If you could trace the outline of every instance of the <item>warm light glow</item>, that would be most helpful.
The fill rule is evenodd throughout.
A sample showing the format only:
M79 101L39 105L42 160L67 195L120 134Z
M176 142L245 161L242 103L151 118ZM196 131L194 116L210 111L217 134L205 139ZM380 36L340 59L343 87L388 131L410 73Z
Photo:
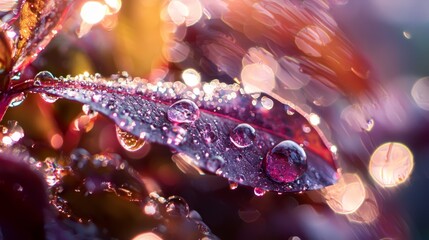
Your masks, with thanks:
M350 214L358 210L364 201L366 197L366 193L365 188L359 176L360 175L347 173L342 175L342 176L339 180L335 185L329 186L322 190L322 193L326 200L326 202L333 211L340 214Z
M0 1L0 10L1 12L5 12L13 10L13 7L14 9L18 1L16 0L9 0L7 1Z
M411 33L407 31L403 31L403 36L407 39L411 39L412 37Z
M274 72L272 68L264 64L260 63L247 64L249 65L244 66L241 72L241 78L245 92L251 94L249 93L261 92L261 89L264 89L264 91L271 91L275 86L275 76Z
M2 144L6 146L10 146L14 143L12 139L10 138L12 137L7 136L3 136L2 140Z
M151 232L146 232L148 233L143 233L136 236L131 240L162 240L162 238L157 235L156 234Z
M194 164L195 160L191 157L186 154L182 153L177 153L172 156L172 160L183 173L193 175L204 175L204 172L196 166Z
M187 16L189 16L189 10L187 6L183 3L180 1L173 0L168 4L167 11L171 19L176 25L180 25L184 23L186 19Z
M330 148L330 150L333 154L337 154L338 149L336 145L332 145Z
M295 43L298 48L307 55L313 57L322 57L322 52L323 47L330 43L331 39L329 35L321 28L316 26L307 26L298 32L295 38Z
M190 86L191 87L197 86L200 83L201 79L200 73L195 70L195 69L190 68L185 70L182 73L182 78L186 85Z
M113 14L118 12L121 8L122 4L121 0L104 0L104 1L109 8L111 8L108 10L112 10L108 13L110 14Z
M54 134L51 138L50 142L51 146L55 149L58 149L62 147L63 143L63 137L59 134Z
M422 109L429 111L429 77L424 77L415 82L415 83L412 88L411 93L412 96L417 105Z
M157 212L156 205L151 202L148 202L144 207L144 212L146 215L150 215L151 216L156 214Z
M409 149L404 144L393 142L388 142L378 147L374 152L371 157L369 165L369 171L372 177L380 186L385 187L394 187L406 181L409 177L412 171L414 164L414 160L413 155Z
M20 140L20 139L24 137L24 135L22 131L17 131L13 132L10 136L10 138L14 141L12 142L16 142Z
M265 96L264 95L261 99L261 104L265 109L270 110L273 108L274 104L273 100Z
M366 188L366 198L362 205L360 206L358 210L351 214L347 215L347 217L350 221L360 223L365 223L367 224L372 222L378 218L379 214L379 209L377 201L372 191L368 188Z
M311 125L316 126L320 124L320 118L317 114L313 113L312 112L309 116L309 120Z
M107 12L107 7L101 3L97 1L88 1L82 6L80 14L82 20L88 24L92 24L93 25L98 23L102 21L105 16Z
M185 24L186 26L190 26L194 24L199 21L202 16L203 12L201 4L199 0L173 0L168 4L167 9L168 14L172 22L177 25Z

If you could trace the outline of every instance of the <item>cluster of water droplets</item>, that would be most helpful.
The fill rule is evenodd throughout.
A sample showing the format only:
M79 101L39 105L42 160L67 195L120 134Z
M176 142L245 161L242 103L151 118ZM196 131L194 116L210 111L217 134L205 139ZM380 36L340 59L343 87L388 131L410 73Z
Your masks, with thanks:
M86 198L92 196L100 196L100 194L111 194L135 204L142 204L147 193L138 176L120 156L115 154L104 154L90 155L85 149L75 149L68 157L60 161L49 158L44 161L36 164L45 173L45 178L48 183L51 196L51 202L57 209L61 213L66 216L79 221L79 222L92 220L80 216L72 211L73 207L73 202L69 203L70 200L77 201L75 200L85 201ZM70 199L71 196L75 199Z
M188 203L180 196L172 196L165 198L155 192L151 192L143 208L143 212L147 215L163 220L162 223L152 230L154 232L162 236L167 236L172 233L167 232L169 228L195 228L200 239L218 239L211 231L209 227L203 222L202 218L198 212L194 210L190 210Z

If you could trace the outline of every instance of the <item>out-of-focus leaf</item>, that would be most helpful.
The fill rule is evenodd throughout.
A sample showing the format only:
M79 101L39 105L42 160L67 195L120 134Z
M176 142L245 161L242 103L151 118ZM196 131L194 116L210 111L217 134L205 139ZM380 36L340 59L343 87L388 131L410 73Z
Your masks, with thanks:
M14 88L13 92L25 90L53 95L87 104L93 109L109 117L122 129L150 141L164 144L191 157L196 166L210 172L215 172L232 181L257 188L280 192L291 192L316 189L332 184L337 180L335 157L329 149L330 145L317 127L313 127L299 112L265 95L259 97L243 94L238 84L228 85L215 81L205 84L201 90L189 89L182 83L163 82L153 85L139 78L133 79L126 77L115 76L109 81L98 76L86 77L82 75L75 78L47 79L39 79ZM306 171L289 182L270 177L266 170L264 159L275 146L285 140L291 140L304 147L306 156ZM256 132L244 143L233 143L233 131L240 124L247 124ZM287 165L280 164L272 170L284 175L291 173L287 167L295 168L294 163L291 159L286 159ZM300 154L291 151L295 157Z
M373 83L369 77L369 67L359 54L353 49L350 43L345 37L330 14L328 1L318 0L298 1L290 0L281 1L273 0L250 1L244 0L226 0L222 1L202 1L201 5L204 13L196 24L179 23L174 19L175 13L166 18L173 27L171 26L170 55L185 54L183 49L188 49L187 57L174 62L182 68L191 67L198 69L207 76L220 78L224 72L232 79L236 78L243 81L241 72L248 63L262 63L268 66L276 76L276 91L295 90L305 88L307 95L315 85L320 90L323 84L327 92L331 89L348 96L358 96L362 94L372 92ZM269 93L272 87L264 92ZM274 84L266 83L270 86Z
M71 5L74 1L70 0L26 0L20 2L20 11L18 25L19 30L18 37L15 48L14 62L13 71L20 71L24 68L36 58L38 54L50 41L54 37L61 26L60 24Z
M0 158L0 227L3 239L44 239L45 234L44 229L45 220L44 217L44 211L48 205L48 201L45 186L43 179L24 162L17 159L18 157L1 153Z

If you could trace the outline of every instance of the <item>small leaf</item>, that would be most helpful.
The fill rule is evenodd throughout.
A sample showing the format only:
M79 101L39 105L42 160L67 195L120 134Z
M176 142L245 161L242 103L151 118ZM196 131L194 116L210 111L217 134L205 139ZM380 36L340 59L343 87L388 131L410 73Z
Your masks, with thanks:
M313 127L306 118L299 114L299 108L294 114L291 108L265 95L254 96L243 94L238 84L228 85L214 81L204 84L202 89L189 89L181 82L162 82L151 84L139 78L133 79L126 77L114 76L111 81L98 77L82 75L74 78L36 80L32 86L27 86L26 90L53 95L80 102L105 115L116 123L120 128L146 140L166 145L191 157L194 165L207 171L221 175L231 181L266 190L284 192L318 189L334 183L337 179L335 157L326 145L330 146L317 127ZM17 88L13 91L23 91Z
M19 7L20 12L18 26L19 30L18 39L15 46L16 50L14 57L14 64L13 71L20 71L22 70L38 56L37 55L50 41L54 37L61 26L60 25L72 2L72 0L22 0Z

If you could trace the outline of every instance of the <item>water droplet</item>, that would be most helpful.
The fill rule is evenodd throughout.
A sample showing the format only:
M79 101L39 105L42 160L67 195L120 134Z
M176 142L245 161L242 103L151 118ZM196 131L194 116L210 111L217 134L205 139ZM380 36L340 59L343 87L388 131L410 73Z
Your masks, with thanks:
M52 103L56 102L59 98L59 97L52 95L44 93L42 93L41 96L44 101L48 103Z
M86 104L85 103L82 107L82 110L86 116L87 115L90 119L94 118L98 116L98 112L91 109L90 105Z
M169 217L176 218L187 217L189 213L189 207L185 200L181 197L177 196L170 196L167 201L166 205L165 206L165 210Z
M286 140L281 142L268 152L264 160L264 167L266 172L272 180L281 183L285 183L294 181L300 177L307 169L306 153L302 147L296 143L290 140Z
M365 131L369 132L373 129L375 122L373 119L369 119L367 122L367 124L365 130Z
M182 74L182 78L186 85L193 87L197 86L200 82L201 81L201 77L199 73L194 69L191 68L189 69L184 70Z
M15 107L20 105L26 98L27 94L23 92L22 92L17 95L17 96L13 98L9 104L9 107Z
M230 135L230 139L234 145L240 148L244 148L249 146L252 145L256 137L256 132L254 128L251 125L243 123L244 124L240 124L233 129Z
M239 183L235 182L230 181L229 184L229 188L232 190L234 190L238 188L238 184Z
M176 102L169 107L167 111L168 119L173 122L180 123L192 123L198 119L200 115L199 107L192 101L187 99L183 99Z
M53 80L55 79L53 75L53 74L48 71L40 71L34 78L34 85L37 86L41 86L42 81Z
M285 105L285 108L287 115L291 116L295 114L295 110L291 107L289 105Z
M209 159L206 164L207 169L212 172L216 172L225 164L225 160L221 157L220 156L216 156L214 157Z
M257 196L263 196L266 192L264 189L260 188L254 188L254 194Z
M144 207L143 210L146 215L150 215L150 216L154 215L158 213L158 204L153 200L149 200Z
M124 149L128 151L133 152L140 150L143 147L145 143L144 139L137 137L121 129L117 126L116 125L116 130L117 138L120 144Z
M265 109L270 110L273 108L274 104L273 100L265 96L264 95L261 99L261 104Z

